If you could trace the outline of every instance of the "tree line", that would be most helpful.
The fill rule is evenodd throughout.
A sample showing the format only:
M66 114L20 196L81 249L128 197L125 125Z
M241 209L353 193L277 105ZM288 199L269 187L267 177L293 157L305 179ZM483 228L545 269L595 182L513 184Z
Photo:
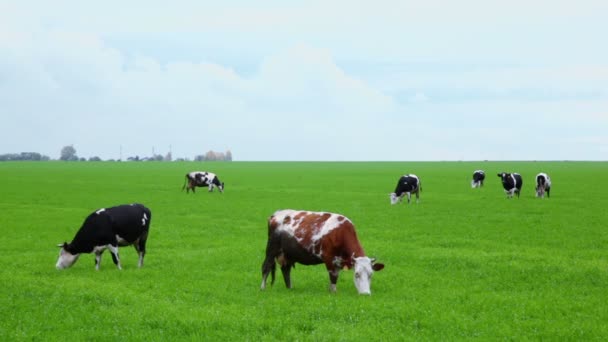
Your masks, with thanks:
M50 157L36 152L23 152L19 153L0 154L0 161L48 161L52 159ZM77 152L73 145L63 146L60 152L60 156L58 160L65 161L103 161L100 157L94 156L87 159L82 157L78 157ZM194 161L232 161L232 154L230 150L223 152L219 152L210 150L204 154L194 156ZM129 161L173 161L172 153L170 152L165 155L155 154L150 157L130 156L125 159ZM179 158L174 161L188 161L187 159ZM113 158L106 161L115 161Z

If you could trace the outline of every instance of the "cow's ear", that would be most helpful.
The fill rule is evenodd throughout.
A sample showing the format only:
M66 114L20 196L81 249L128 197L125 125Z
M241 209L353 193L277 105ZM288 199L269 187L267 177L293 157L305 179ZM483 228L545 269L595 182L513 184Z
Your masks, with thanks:
M57 244L57 247L63 248L67 243L65 242L63 243Z
M381 263L375 263L372 265L372 269L375 271L379 271L383 269L385 265Z

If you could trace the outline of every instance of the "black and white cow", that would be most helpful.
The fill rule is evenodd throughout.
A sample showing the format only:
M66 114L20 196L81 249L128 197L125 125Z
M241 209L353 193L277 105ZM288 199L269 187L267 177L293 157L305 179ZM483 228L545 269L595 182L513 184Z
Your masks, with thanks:
M194 194L196 187L208 187L210 193L213 191L214 187L217 187L222 194L224 187L224 183L220 181L218 177L213 173L208 172L204 171L193 171L186 174L185 178L185 182L182 188L182 192L185 188L188 193L191 189Z
M410 203L412 193L416 194L416 202L419 203L419 194L422 190L420 180L416 175L412 174L406 174L400 178L398 182L395 190L393 193L389 194L390 198L391 204L395 204L402 201L403 197L407 194L408 203Z
M507 194L507 198L512 198L515 193L519 199L521 189L523 184L523 181L521 175L517 173L510 173L503 172L496 175L501 178L502 184L506 194Z
M549 176L545 173L539 173L536 177L536 197L539 197L544 198L545 193L546 193L548 198L550 197L551 181Z
M477 170L475 171L474 171L471 183L471 187L474 188L484 187L483 186L485 178L485 172L482 170Z
M129 204L99 209L88 216L71 242L58 245L61 249L59 258L56 264L56 269L64 269L72 266L82 253L95 253L95 269L99 270L102 254L105 249L109 249L113 260L118 269L122 269L117 248L123 246L133 245L139 255L138 267L142 267L146 248L146 244L151 218L151 210L141 204Z

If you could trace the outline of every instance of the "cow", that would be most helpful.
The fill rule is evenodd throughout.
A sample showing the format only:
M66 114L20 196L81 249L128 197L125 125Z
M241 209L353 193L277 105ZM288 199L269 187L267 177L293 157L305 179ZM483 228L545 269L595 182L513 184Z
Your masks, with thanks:
M291 269L297 263L308 265L315 265L324 263L329 274L330 283L329 288L330 292L336 292L336 285L341 268L354 269L354 283L359 294L371 294L370 286L373 272L382 270L384 265L367 256L357 238L354 225L347 217L336 213L306 211L286 209L277 211L268 219L268 237L265 260L262 265L262 280L261 289L265 290L267 277L271 273L271 285L274 284L276 263L280 265L285 284L288 289L292 287L290 275Z
M95 269L99 271L102 253L105 249L109 249L114 263L120 271L122 268L117 247L122 246L134 245L139 257L138 267L142 267L145 253L150 223L152 217L150 209L141 204L132 204L98 209L87 217L71 242L57 245L62 248L56 264L56 269L63 269L71 267L78 259L82 253L95 253Z
M521 189L523 184L523 181L521 175L517 173L510 173L503 172L496 175L501 178L502 184L506 194L507 194L507 198L512 198L515 193L519 199Z
M483 185L485 178L485 174L483 170L477 170L475 171L474 171L471 183L471 187L474 188L484 187L483 186Z
M219 189L220 193L223 193L224 187L224 183L220 181L216 174L210 172L202 171L194 171L187 174L186 173L184 185L182 187L182 192L185 188L188 193L191 189L194 194L195 192L195 187L208 187L208 191L211 193L216 186Z
M551 181L549 176L545 173L539 173L536 177L536 197L540 197L544 199L545 191L548 198L550 197Z
M392 205L402 201L403 197L407 194L408 204L410 203L412 193L416 194L416 203L420 202L419 201L419 194L422 190L421 183L419 179L416 175L412 174L407 174L400 177L394 192L389 194L390 200Z

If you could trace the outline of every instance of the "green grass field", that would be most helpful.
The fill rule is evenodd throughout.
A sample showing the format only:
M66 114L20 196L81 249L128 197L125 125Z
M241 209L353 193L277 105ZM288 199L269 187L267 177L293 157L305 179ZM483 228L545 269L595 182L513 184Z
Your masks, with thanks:
M211 163L118 163L0 162L0 225L2 234L0 260L0 340L284 340L314 341L463 340L605 340L608 336L608 162L501 162L287 163L255 162ZM279 272L274 287L259 291L267 230L266 220L275 210L286 208L337 212L348 216L354 223L365 251L387 267L374 275L371 297L357 295L350 270L342 272L336 294L330 294L325 266L299 266L292 272L293 290L286 289ZM104 253L100 272L94 269L94 255L83 255L71 269L55 270L59 242L70 241L87 215L97 208L139 201L151 208L153 214L145 266L138 270L136 251L131 247L121 248L122 272L116 269L108 252ZM388 196L402 173L415 173L422 179L421 203L390 205ZM186 172L196 170L214 171L226 185L226 193L209 193L201 187L194 196L181 191ZM506 199L496 173L503 171L521 172L524 182L521 198ZM548 172L553 181L552 198L542 200L534 197L533 177L540 171ZM470 189L471 173L481 167L488 175L483 189Z

